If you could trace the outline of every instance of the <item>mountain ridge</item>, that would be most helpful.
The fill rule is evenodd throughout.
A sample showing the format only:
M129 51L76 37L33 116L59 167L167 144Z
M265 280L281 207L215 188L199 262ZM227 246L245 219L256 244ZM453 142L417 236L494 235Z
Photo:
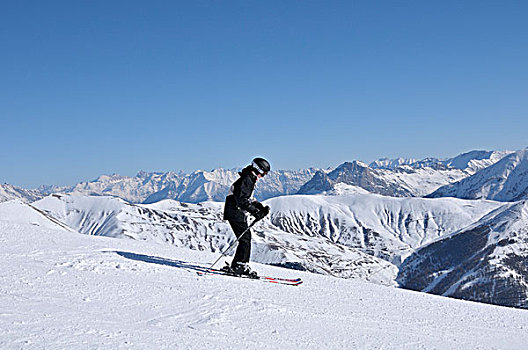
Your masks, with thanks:
M441 187L426 197L432 198L445 197L454 197L466 199L487 199L507 202L512 201L516 201L528 198L528 148L518 151L509 153L498 161L490 166L480 170L473 175L456 182Z
M402 287L450 297L528 309L528 200L512 203L507 203L488 214L474 224L447 237L442 238L419 249L410 256L401 266L397 281Z

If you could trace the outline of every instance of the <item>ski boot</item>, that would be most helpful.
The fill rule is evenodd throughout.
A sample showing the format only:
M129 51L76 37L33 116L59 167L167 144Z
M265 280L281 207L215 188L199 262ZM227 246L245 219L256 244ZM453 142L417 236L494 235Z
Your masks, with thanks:
M257 273L251 269L248 263L241 263L239 262L234 264L235 265L231 267L233 272L238 275L242 275L251 278L257 279L258 277Z

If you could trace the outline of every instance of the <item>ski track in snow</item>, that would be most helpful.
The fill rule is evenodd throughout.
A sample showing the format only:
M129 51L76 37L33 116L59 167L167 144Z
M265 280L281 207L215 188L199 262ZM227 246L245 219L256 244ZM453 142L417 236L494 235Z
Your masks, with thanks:
M340 349L344 348L379 349L523 349L528 339L528 311L463 301L361 282L254 264L259 273L273 276L302 277L305 283L297 287L277 285L223 276L200 276L183 265L201 264L205 265L215 259L217 255L151 243L102 237L94 237L28 224L0 221L0 242L4 250L1 256L0 297L0 349L131 348L180 349L287 349ZM160 263L148 262L142 256L156 257Z

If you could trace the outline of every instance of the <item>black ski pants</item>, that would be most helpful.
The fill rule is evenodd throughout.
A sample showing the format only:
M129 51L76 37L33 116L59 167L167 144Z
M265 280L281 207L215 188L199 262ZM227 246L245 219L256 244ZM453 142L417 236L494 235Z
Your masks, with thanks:
M239 238L237 249L234 257L232 262L232 266L239 262L242 263L248 263L250 259L251 247L251 230L248 229L248 225L246 220L242 221L234 220L228 220L229 223L236 237Z

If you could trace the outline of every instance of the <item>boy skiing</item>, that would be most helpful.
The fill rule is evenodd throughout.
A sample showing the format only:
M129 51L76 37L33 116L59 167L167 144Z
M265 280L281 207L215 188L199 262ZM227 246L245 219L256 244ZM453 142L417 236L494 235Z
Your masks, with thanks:
M228 220L231 227L238 240L238 246L234 257L230 267L226 266L224 269L239 274L257 278L257 273L249 268L249 263L251 248L251 233L246 218L246 213L252 214L256 221L260 220L268 214L270 209L251 197L256 183L261 178L267 174L271 169L269 162L262 158L254 158L251 165L246 166L239 174L240 178L233 183L226 198L224 210L224 220Z

